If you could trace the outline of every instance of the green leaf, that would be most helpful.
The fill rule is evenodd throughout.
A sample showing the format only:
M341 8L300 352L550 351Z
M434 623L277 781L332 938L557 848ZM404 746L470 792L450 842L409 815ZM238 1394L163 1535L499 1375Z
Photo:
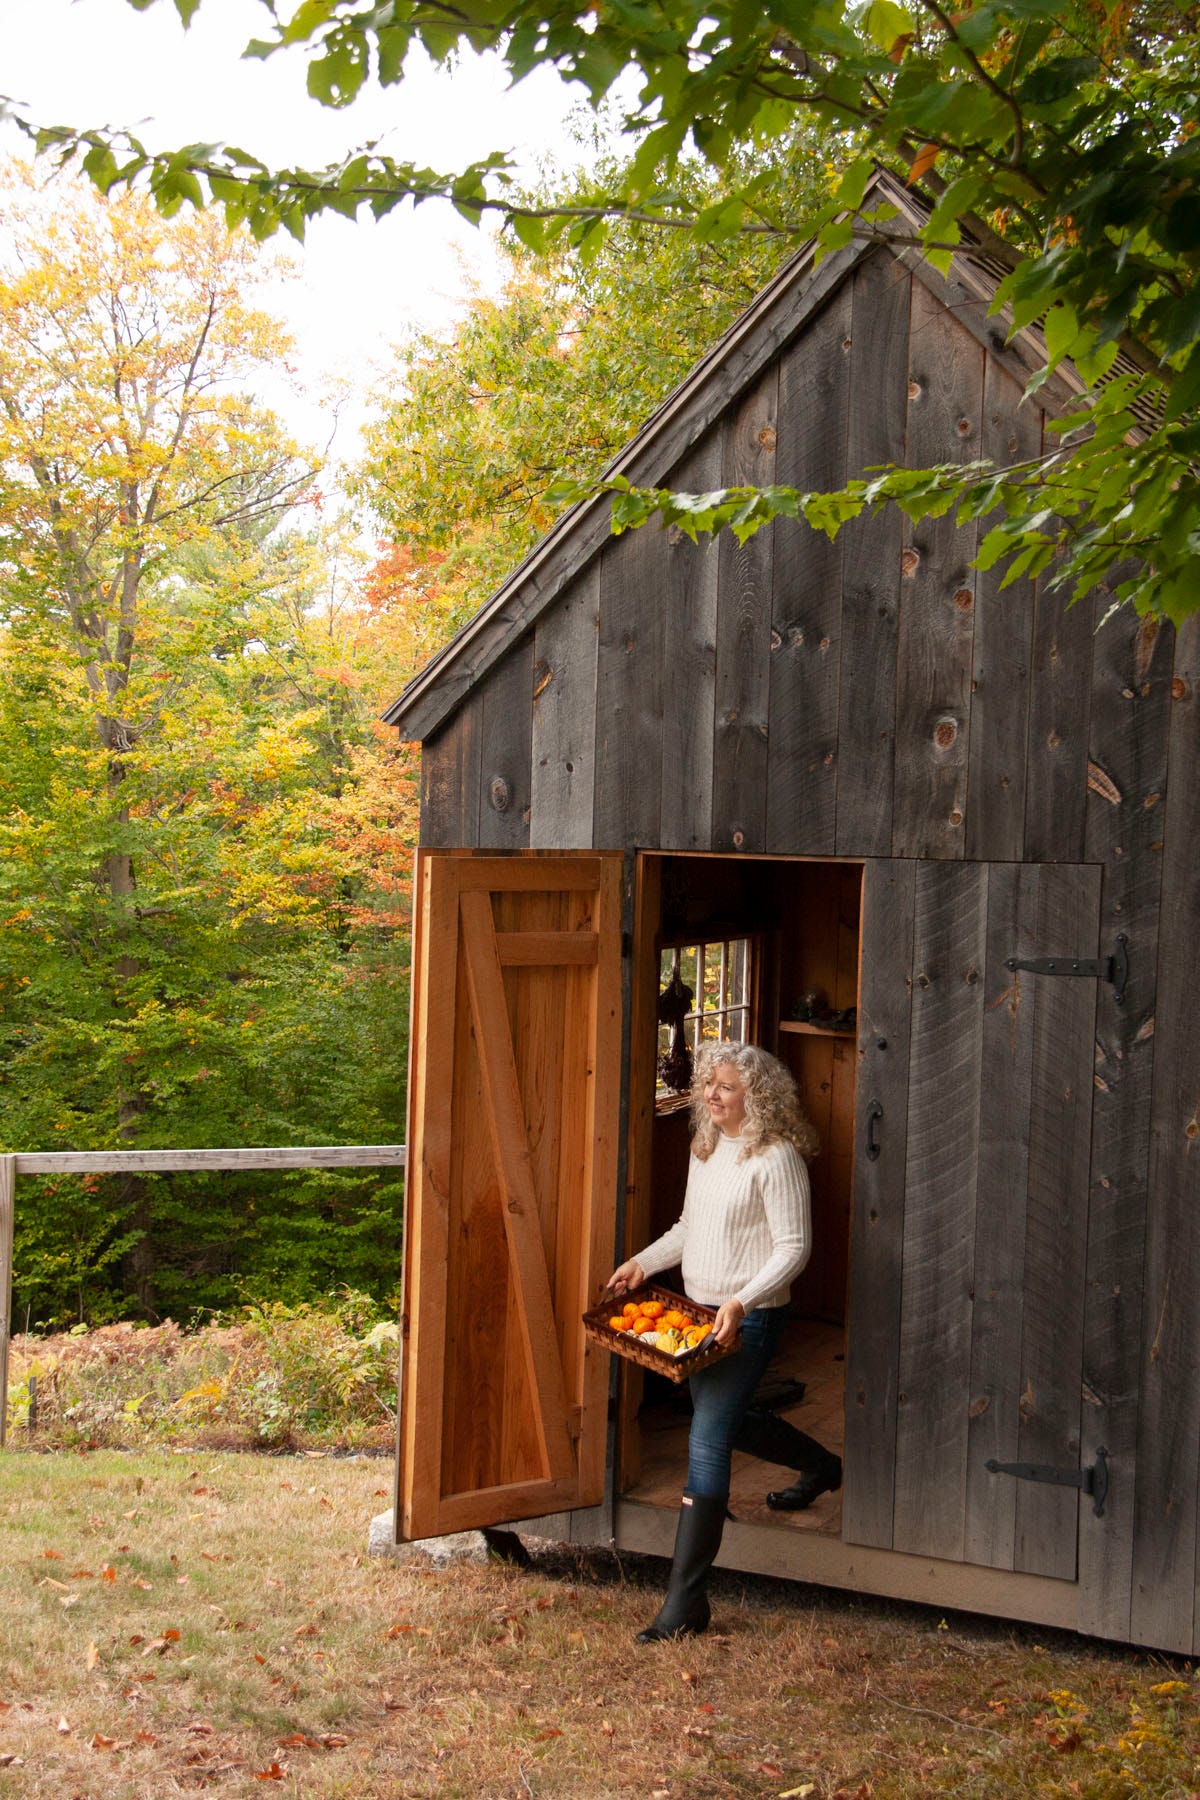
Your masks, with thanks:
M1200 345L1196 345L1192 350L1182 370L1175 375L1171 384L1165 416L1168 423L1178 419L1200 405Z

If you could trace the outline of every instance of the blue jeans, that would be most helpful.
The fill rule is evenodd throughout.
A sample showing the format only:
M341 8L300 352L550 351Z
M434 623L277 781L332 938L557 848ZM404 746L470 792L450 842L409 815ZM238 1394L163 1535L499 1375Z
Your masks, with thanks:
M689 1439L687 1490L692 1495L719 1498L729 1496L732 1448L747 1408L783 1336L788 1307L751 1309L742 1322L742 1349L691 1376L689 1384L694 1410Z

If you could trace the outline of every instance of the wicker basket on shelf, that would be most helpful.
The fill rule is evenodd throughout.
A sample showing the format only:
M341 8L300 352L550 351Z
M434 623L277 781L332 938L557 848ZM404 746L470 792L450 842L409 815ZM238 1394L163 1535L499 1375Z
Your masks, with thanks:
M712 1326L717 1310L678 1295L652 1282L648 1282L617 1299L609 1292L583 1315L584 1332L596 1344L676 1383L682 1383L693 1374L739 1349L741 1345L740 1331L729 1345L722 1346L710 1337L698 1346L680 1356L645 1343L643 1338L629 1331L618 1331L609 1324L610 1317L620 1313L625 1304L660 1301L666 1311L678 1311L694 1324Z

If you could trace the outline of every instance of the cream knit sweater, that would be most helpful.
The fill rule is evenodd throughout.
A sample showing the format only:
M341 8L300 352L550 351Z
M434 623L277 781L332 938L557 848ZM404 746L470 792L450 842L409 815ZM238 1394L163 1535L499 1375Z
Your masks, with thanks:
M705 1305L719 1305L734 1297L747 1311L760 1306L782 1306L789 1302L791 1281L807 1262L811 1247L810 1190L806 1165L793 1145L781 1140L743 1159L741 1138L722 1135L706 1162L691 1156L683 1212L674 1227L635 1256L647 1278L680 1263L686 1295Z

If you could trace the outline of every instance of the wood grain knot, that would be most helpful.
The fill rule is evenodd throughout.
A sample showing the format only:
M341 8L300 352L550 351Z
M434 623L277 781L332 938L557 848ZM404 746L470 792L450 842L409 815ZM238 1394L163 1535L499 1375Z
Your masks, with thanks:
M1177 676L1172 679L1171 686L1171 697L1177 700L1187 697L1188 691L1187 683L1182 678Z
M937 725L933 734L935 743L938 748L945 750L950 748L954 743L958 734L957 722L952 719L942 719Z
M848 336L842 339L842 350L848 352L852 347L852 338Z
M776 449L777 435L775 428L770 425L766 425L759 432L757 436L757 442L765 452L771 453Z
M1057 749L1060 745L1061 739L1057 732L1051 731L1047 736L1046 741L1047 747L1052 750Z
M744 833L739 830L733 832L732 837L732 842L735 848L741 848L744 842Z
M965 416L959 418L956 424L956 431L960 437L965 437L969 435L972 429L972 422Z
M532 673L533 681L532 697L536 701L550 684L553 679L554 672L550 664L544 659L539 659L534 665Z
M957 590L953 596L953 604L959 611L969 611L974 605L974 594L971 589L964 587Z
M956 807L952 810L948 816L948 822L954 827L961 826L963 819L963 815L960 809Z
M770 648L772 652L778 651L782 646L783 639L778 629L772 626L770 634Z
M1143 803L1144 809L1149 810L1153 809L1159 803L1161 796L1158 792L1153 792L1146 797Z
M912 578L920 564L920 554L916 549L911 548L904 551L901 558L901 569L904 576Z
M910 378L907 385L907 396L909 400L916 400L921 397L923 390L922 382L915 378Z
M512 804L512 795L508 782L501 776L494 776L489 783L489 803L494 810L500 813L506 812Z

